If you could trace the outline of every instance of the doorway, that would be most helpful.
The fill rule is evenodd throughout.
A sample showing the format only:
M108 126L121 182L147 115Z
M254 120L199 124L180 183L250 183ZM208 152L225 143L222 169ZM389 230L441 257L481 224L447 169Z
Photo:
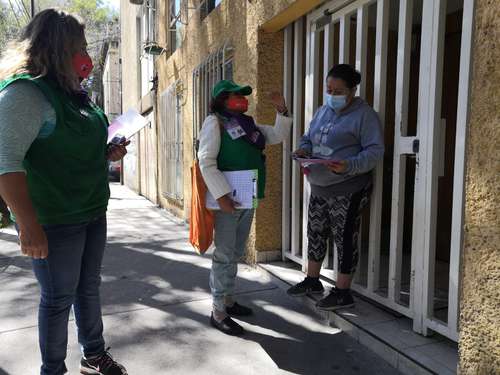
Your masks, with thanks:
M331 1L285 28L285 94L294 114L294 130L284 147L283 182L283 257L301 264L304 270L307 263L307 209L310 189L297 166L290 161L290 153L296 149L314 113L324 100L324 82L328 71L335 63L348 63L356 66L363 76L357 93L377 111L384 127L385 157L374 173L374 191L370 208L363 214L360 262L352 289L414 320L414 331L428 335L430 329L457 341L459 263L462 243L465 138L469 90L473 3L461 0L360 0L347 2ZM332 245L325 260L323 275L335 281L337 271L336 250Z

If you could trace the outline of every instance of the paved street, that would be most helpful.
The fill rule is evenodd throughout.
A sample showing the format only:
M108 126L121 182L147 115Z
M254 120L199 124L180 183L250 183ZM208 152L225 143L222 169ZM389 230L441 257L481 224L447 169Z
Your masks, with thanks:
M242 338L228 337L208 326L211 302L208 286L210 256L199 257L187 243L187 228L174 218L119 185L112 185L113 195L108 216L109 226L109 243L103 267L102 294L106 340L114 356L126 365L130 375L171 374L370 374L397 374L394 369L335 327L330 327L299 301L290 298L264 272L241 264L238 285L239 300L255 308L256 316L240 321L248 333ZM39 355L37 344L37 312L38 288L30 267L30 261L19 253L13 229L0 231L0 375L29 375L38 373ZM70 324L69 349L67 363L70 374L78 374L79 351L73 320Z

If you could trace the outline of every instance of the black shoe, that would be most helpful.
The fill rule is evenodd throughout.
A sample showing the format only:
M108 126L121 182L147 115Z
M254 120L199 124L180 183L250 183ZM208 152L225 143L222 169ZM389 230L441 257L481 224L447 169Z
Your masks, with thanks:
M318 301L316 305L318 309L326 311L333 311L338 309L351 307L354 306L354 301L352 295L348 289L343 290L341 289L333 289L328 296Z
M215 328L228 335L235 336L239 336L243 334L244 332L243 328L237 323L228 316L223 321L219 322L214 318L212 313L210 320L211 325Z
M324 288L322 284L318 279L314 279L307 276L303 281L289 288L286 292L291 296L297 297L299 296L303 296L307 294L323 294Z
M90 359L82 358L80 365L80 373L87 375L127 375L126 369L120 364L115 361L114 360L108 351L109 347L102 355Z
M230 307L226 307L226 313L232 316L248 316L253 315L253 313L252 309L241 305L236 302Z

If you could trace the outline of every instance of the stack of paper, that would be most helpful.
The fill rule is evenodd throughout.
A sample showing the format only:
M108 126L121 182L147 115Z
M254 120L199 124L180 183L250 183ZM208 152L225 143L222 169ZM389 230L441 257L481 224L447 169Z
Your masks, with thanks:
M237 209L252 209L257 208L258 203L257 192L257 188L258 170L244 170L242 171L237 171L223 172L224 175L228 183L232 189L232 199L238 203ZM206 207L209 209L219 210L220 206L219 205L210 192L207 192L206 203Z
M112 124L108 128L108 144L112 141L114 137L122 137L128 139L138 132L147 125L147 121L145 117L141 116L135 109L131 109L114 120Z

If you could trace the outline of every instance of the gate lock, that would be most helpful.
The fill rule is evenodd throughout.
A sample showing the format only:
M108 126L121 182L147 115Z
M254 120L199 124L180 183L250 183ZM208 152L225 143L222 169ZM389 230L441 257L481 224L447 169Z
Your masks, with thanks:
M415 154L419 152L419 139L415 139L413 140L412 149L413 153L415 153Z

